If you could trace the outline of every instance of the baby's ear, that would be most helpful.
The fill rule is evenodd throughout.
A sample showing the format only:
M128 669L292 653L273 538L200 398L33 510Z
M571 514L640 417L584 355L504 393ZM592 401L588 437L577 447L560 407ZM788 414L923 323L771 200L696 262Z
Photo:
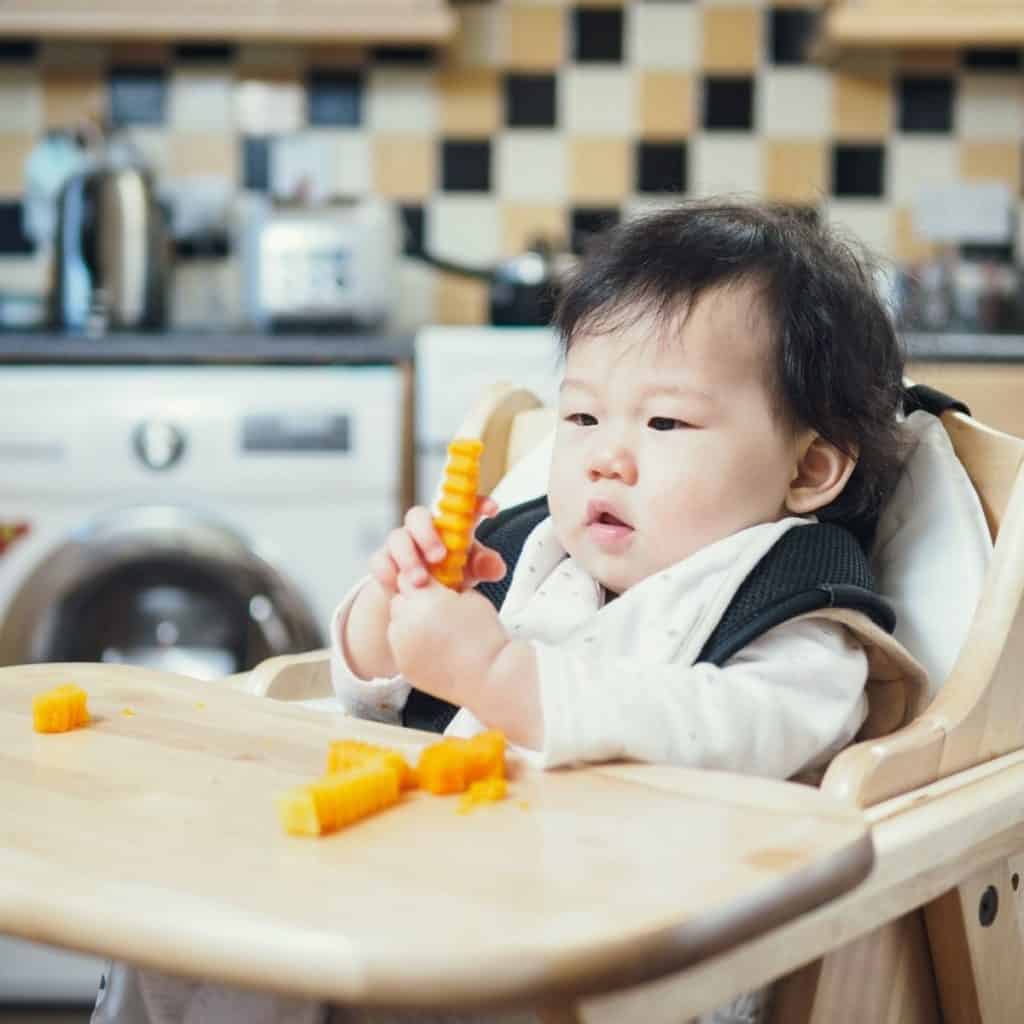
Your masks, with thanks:
M797 515L806 515L826 506L836 499L844 488L856 464L856 456L847 455L831 443L812 433L803 437L799 447L800 455L786 497L786 510Z

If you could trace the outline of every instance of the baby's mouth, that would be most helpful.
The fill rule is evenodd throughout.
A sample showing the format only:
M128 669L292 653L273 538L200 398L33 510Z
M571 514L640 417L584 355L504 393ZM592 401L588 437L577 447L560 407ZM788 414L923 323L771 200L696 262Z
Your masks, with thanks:
M604 502L590 502L587 507L586 524L587 531L593 541L601 548L614 551L628 543L634 532L632 525L625 521Z

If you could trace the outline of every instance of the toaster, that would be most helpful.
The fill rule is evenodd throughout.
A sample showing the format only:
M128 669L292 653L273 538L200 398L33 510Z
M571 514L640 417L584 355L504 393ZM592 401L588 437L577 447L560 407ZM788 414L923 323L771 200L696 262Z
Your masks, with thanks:
M401 245L401 229L398 213L392 204L371 198L308 206L267 205L251 214L242 248L246 317L257 327L273 331L371 329L382 327L397 308L397 274Z

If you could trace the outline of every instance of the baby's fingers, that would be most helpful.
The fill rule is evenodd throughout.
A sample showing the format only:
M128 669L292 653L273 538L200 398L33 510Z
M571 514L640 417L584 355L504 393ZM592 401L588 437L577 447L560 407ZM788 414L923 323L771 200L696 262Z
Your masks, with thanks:
M495 550L479 544L474 544L469 557L467 567L467 576L471 578L473 583L480 582L493 582L501 579L506 575L507 567L503 557Z
M435 526L432 514L429 509L422 506L414 506L407 511L404 522L405 527L422 554L425 561L429 563L434 563L442 561L446 554L445 547Z
M425 582L428 577L422 554L408 531L403 528L398 528L391 531L388 537L386 548L388 554L395 564L399 575L407 575L410 580L416 583Z
M396 564L385 549L380 549L371 556L368 567L371 575L385 590L394 592L397 588L398 582L398 570Z

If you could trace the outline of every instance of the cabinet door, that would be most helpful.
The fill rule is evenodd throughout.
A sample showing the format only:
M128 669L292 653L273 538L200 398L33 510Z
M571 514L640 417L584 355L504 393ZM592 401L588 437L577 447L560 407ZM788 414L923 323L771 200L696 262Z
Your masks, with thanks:
M4 0L0 5L0 35L51 35L57 30L61 36L84 38L195 38L256 39L268 41L344 41L393 44L439 42L453 34L456 18L446 0L177 0L171 5L158 0Z

